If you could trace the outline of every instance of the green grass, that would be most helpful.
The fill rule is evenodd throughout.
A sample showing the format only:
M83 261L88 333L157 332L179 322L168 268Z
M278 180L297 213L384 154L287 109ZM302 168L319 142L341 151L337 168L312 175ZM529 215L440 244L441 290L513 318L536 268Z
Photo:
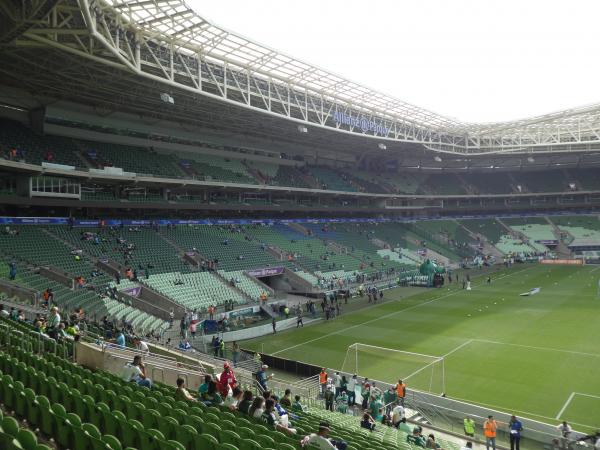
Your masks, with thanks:
M597 285L600 272L593 267L526 265L507 270L501 269L493 274L491 286L484 283L483 278L474 280L472 291L468 292L453 284L450 289L426 290L418 294L406 297L402 288L386 292L386 297L394 301L345 314L333 321L246 342L245 347L330 368L342 368L349 345L358 342L371 345L436 356L445 356L446 394L451 397L555 424L556 418L573 392L600 397L600 350L598 346L600 319L600 301L597 297ZM379 361L368 354L359 357L359 374L390 383L415 371L415 361L405 364L384 351ZM595 429L600 423L600 398L575 394L560 416L583 431ZM409 379L409 387L428 389L422 376ZM529 297L518 296L534 287L542 287L540 294Z

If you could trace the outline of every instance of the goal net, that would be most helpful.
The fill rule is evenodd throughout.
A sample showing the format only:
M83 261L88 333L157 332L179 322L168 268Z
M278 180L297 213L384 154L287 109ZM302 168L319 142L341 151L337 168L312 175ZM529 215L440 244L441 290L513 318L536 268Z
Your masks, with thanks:
M359 343L355 343L348 347L342 367L343 372L394 384L401 378L410 388L436 394L446 393L444 357L434 356Z

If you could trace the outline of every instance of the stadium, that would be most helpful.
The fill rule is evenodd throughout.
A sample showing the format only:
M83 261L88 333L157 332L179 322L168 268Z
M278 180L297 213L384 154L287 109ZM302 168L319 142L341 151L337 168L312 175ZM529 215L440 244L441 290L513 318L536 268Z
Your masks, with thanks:
M4 0L0 10L0 449L229 450L336 448L340 450L509 448L540 449L598 448L600 440L600 355L598 348L600 257L600 105L595 104L509 122L472 123L437 114L283 53L206 20L182 0Z

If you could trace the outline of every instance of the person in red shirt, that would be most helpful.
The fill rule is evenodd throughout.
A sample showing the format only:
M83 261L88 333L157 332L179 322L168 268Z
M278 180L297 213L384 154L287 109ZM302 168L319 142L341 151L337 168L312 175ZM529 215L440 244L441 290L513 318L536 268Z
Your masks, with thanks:
M227 397L229 392L229 388L233 389L237 385L237 381L235 375L232 370L228 362L224 362L224 369L219 379L218 389L223 399Z

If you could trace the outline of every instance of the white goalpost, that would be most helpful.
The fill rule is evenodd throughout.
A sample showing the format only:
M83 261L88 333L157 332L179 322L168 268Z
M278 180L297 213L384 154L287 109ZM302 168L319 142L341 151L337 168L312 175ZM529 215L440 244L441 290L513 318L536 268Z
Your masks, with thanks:
M412 388L435 394L444 394L446 390L445 369L445 357L428 355L359 343L354 343L348 347L342 367L343 372L395 384L400 378Z

